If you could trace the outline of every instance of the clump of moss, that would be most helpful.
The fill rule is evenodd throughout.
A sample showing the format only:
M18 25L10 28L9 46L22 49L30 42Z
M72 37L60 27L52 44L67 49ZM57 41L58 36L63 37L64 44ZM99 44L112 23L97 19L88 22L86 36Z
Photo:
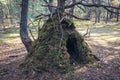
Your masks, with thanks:
M29 73L30 71L30 70L35 72L37 74L36 72L44 73L45 72L56 72L61 74L66 73L70 71L72 67L70 63L72 58L72 54L74 57L74 55L78 55L77 57L79 61L77 61L75 62L86 63L91 62L93 59L94 58L88 55L91 53L91 50L88 45L84 40L84 39L75 29L74 24L67 19L62 20L65 21L61 23L63 28L63 38L61 48L60 45L61 34L59 28L59 22L56 17L57 16L53 16L52 20L50 17L48 20L47 20L39 32L38 37L38 38L35 42L34 41L33 48L26 58L23 64L24 65L24 69L29 69ZM73 44L76 43L77 44L74 46L72 47L77 48L77 52L74 52L74 50L71 51L71 53L69 53L69 49L67 47L67 42L69 38L72 40L71 38L74 38L75 40L75 42L73 40Z

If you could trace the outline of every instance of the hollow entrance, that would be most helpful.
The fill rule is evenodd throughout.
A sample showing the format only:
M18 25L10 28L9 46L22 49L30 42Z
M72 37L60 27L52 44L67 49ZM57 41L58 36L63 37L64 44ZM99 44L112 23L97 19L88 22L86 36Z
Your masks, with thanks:
M77 38L74 36L72 36L70 35L67 40L66 43L67 50L70 55L70 58L72 62L75 61L79 63L80 61L79 52L77 42Z

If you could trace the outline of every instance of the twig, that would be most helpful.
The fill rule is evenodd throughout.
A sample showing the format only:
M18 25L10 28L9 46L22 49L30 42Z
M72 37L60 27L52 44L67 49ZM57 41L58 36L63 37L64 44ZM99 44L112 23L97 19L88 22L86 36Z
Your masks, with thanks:
M58 54L60 55L62 42L63 40L63 34L64 36L63 29L61 23L61 22L63 19L64 18L61 19L61 17L59 13L59 8L57 14L58 12L59 24L59 25L61 33L61 36L60 41Z
M109 8L113 9L120 10L120 7L113 6L100 4L94 4L88 3L84 3L80 1L78 2L76 2L72 4L64 6L64 9L67 9L77 5L82 5L88 7L101 7L110 12L116 13L115 14L117 13L115 12L113 12L114 11L107 9ZM118 13L116 14L120 14L120 13Z
M31 19L28 20L30 20L32 25L35 27L34 22L36 22L31 20ZM29 23L29 25L30 25L30 24ZM36 29L36 31L37 31L37 30Z
M72 4L68 5L64 7L65 9L70 8L76 5L80 5L78 4L88 7L104 7L116 9L120 10L120 7L117 7L108 5L96 4L86 3L88 4L84 3L83 4L80 0L80 2L76 2Z
M48 4L47 0L42 0L47 4Z
M65 15L68 15L76 19L83 20L91 20L88 18L80 18L72 14L64 12L67 14Z
M53 13L50 13L50 17L52 20L53 26L55 29L55 24L53 18ZM58 28L56 26L56 28L58 32Z
M39 19L38 22L38 28L40 28L40 20L42 19Z
M28 28L29 30L30 33L32 38L33 38L34 42L35 40L35 39L30 28ZM30 24L32 24L35 28L35 26L32 20L30 19L28 19L32 22L27 25L29 26L27 27L29 27Z
M86 12L83 8L78 5L76 6L79 8L84 12Z
M103 8L106 9L108 12L116 14L120 14L119 12L115 12L111 10L106 7Z
M47 7L53 7L57 9L58 9L58 7L53 5L47 4L46 5L42 5L42 6Z
M38 15L34 18L37 18L33 21L36 21L43 18L44 17L48 17L52 14L42 14Z
M89 28L87 28L86 33L82 36L84 37L88 34L90 34Z
M29 33L30 31L31 36L35 42L35 39L32 33L31 29L29 29Z

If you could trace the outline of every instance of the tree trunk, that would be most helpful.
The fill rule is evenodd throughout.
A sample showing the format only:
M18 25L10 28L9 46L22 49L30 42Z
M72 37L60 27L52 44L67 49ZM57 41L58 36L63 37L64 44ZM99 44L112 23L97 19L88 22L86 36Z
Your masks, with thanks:
M96 8L95 13L96 17L95 18L95 23L98 23L96 22L100 23L101 15L101 8ZM101 5L101 1L99 0L96 1L97 4Z
M0 1L0 19L1 29L0 30L4 30L3 31L5 30L4 21L4 14L3 9L3 5Z
M97 13L97 9L93 10L95 11L95 22L96 24L98 19L96 18L98 18Z
M58 0L58 7L61 14L64 12L65 1L67 0Z
M107 10L106 14L106 18L105 23L108 23L109 17L109 12Z
M116 14L117 18L117 23L119 20L119 10L117 10L117 16Z
M28 32L27 27L28 29L27 23L27 19L28 13L27 15L28 11L28 0L22 0L22 6L21 15L20 28L20 36L22 41L26 48L29 53L30 50L30 46L31 48L32 41L28 35Z
M33 19L35 12L35 4L34 6L35 2L36 1L32 1L31 4L32 5L31 10L32 8L31 16Z
M107 23L108 22L110 13L107 11L106 15L106 19L105 22ZM108 5L110 5L110 0L107 1Z
M114 15L112 14L114 13L110 13L110 19L112 19ZM114 11L114 9L111 9L111 11Z
M96 22L100 23L101 19L101 9L99 8L97 16L98 16L98 21Z
M74 12L74 7L73 7L69 10L69 14L72 14L73 16ZM75 0L71 0L71 4L75 3L77 1ZM70 16L70 18L74 18L72 17Z
M55 12L55 8L51 6L55 6L53 5L53 1L55 0L49 0L49 4L50 6L48 6L50 13L54 13Z

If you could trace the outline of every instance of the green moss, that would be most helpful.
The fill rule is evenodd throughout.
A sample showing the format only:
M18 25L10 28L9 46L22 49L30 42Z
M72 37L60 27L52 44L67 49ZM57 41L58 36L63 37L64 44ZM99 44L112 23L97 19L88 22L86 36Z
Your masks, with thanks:
M55 65L57 70L62 74L64 74L70 71L71 70L71 66L69 62L65 62L67 63L60 63Z
M58 41L59 37L57 34L56 35L55 33L52 37L53 39L57 39Z
M62 61L64 60L64 57L63 56L59 56L59 60Z
M41 32L43 31L39 32L39 36L38 34L40 40L41 40L45 39L48 35L48 32Z
M45 63L40 67L41 70L46 72L49 71L49 65Z
M44 59L47 54L46 54L48 50L49 50L47 45L45 46L44 46L40 45L42 46L37 46L35 50L35 54L36 52L35 57L39 60L40 60Z
M4 68L5 69L1 69L0 72L0 76L4 76L4 75L8 74L8 70Z
M45 55L41 53L36 53L36 58L39 60L45 59L44 58Z
M30 58L29 56L27 60L26 58L27 63L23 65L27 65L25 67L27 70L29 66L29 70L34 70L32 69L37 67L35 66L39 66L38 68L44 72L53 71L53 72L55 71L62 74L69 72L73 68L70 63L70 54L68 53L66 42L71 34L75 34L75 38L77 39L77 43L76 48L78 48L78 52L80 60L81 58L81 64L82 62L82 61L91 62L93 58L90 55L89 57L90 49L86 42L85 42L83 37L73 28L68 28L70 29L65 28L65 30L63 27L63 30L64 34L62 44L60 49L60 43L61 35L60 31L57 30L58 26L58 21L57 19L53 17L53 20L52 19L48 19L43 26L39 32L38 38L34 44L33 45L34 51L33 49L32 55ZM67 22L71 24L71 21L67 20L69 21ZM55 22L51 24L52 20L53 21ZM61 51L59 54L59 50L61 49ZM32 62L33 61L35 62Z
M66 46L66 43L67 39L63 39L62 44L64 46Z
M88 56L86 61L89 63L90 63L94 62L94 58L93 58L89 56Z

